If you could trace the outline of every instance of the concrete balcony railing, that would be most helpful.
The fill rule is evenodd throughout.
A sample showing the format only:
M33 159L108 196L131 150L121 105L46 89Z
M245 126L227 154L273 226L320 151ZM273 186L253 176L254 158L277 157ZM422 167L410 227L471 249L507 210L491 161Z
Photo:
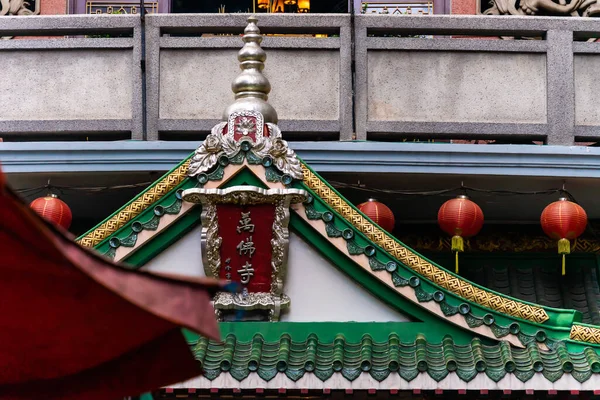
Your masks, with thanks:
M569 145L576 141L594 141L600 139L600 91L596 89L600 64L600 43L589 43L584 40L599 35L600 21L594 19L572 18L461 16L411 17L378 16L358 16L355 30L356 94L356 131L358 139L379 139L396 135L409 136L417 139L442 138L478 139L503 138L509 141L537 140L556 145ZM541 40L488 40L501 37L536 38ZM434 35L428 38L406 37L413 35ZM470 35L469 41L456 35Z
M263 43L268 55L265 72L274 87L270 99L280 115L280 125L289 140L307 140L502 139L510 142L537 141L561 145L600 140L600 91L595 90L600 63L600 43L584 41L600 33L600 21L594 19L472 16L314 15L260 15L259 25L266 35ZM16 36L20 39L0 41L0 136L6 140L116 140L120 139L155 140L201 139L220 118L222 112L232 99L230 83L238 72L236 57L246 16L241 14L177 15L148 15L144 23L136 16L0 17L0 36ZM502 36L515 40L495 40ZM29 41L26 36L39 36Z
M165 14L148 16L146 37L148 60L148 139L167 138L187 133L210 130L222 117L222 113L232 101L231 83L240 71L236 56L242 44L239 35L246 23L247 16L242 14L218 15L188 15ZM267 61L264 73L269 79L273 88L269 100L278 112L281 129L291 137L301 135L305 138L313 136L344 140L352 139L352 98L350 17L343 15L277 15L260 16L259 27L266 36L262 44L267 52Z
M109 139L116 138L142 139L143 106L141 59L142 41L139 17L108 18L86 16L36 17L0 17L0 36L18 36L13 40L0 40L0 136L6 140L62 139L81 140L92 139L94 135ZM47 37L28 41L26 36L32 35ZM123 37L102 38L106 35ZM78 35L67 38L62 35Z

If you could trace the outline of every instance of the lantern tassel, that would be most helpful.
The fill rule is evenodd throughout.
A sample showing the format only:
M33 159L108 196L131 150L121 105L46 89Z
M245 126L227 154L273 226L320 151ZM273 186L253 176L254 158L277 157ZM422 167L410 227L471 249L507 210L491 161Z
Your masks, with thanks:
M464 241L462 237L457 235L456 235L452 237L451 248L452 251L455 251L455 273L458 274L459 272L459 265L458 261L459 257L459 252L465 251L464 250Z
M464 242L462 237L460 236L453 236L452 239L451 245L451 249L452 251L463 252L464 250Z
M567 239L563 238L558 241L558 253L562 255L562 273L563 277L566 273L566 269L565 267L566 263L566 254L570 254L570 241Z
M458 274L459 274L459 253L457 250L455 253L455 273Z

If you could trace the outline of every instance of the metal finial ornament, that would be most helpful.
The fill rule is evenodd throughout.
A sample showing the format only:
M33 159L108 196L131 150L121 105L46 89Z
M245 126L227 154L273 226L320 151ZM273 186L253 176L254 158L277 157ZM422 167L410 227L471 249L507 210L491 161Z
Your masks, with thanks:
M232 83L232 89L235 94L235 102L226 109L223 116L226 121L230 115L235 112L246 111L258 111L263 115L265 124L268 122L276 124L278 121L277 112L267 101L271 86L268 80L262 73L267 55L260 45L263 38L256 23L257 21L256 17L252 16L247 19L248 23L244 31L243 40L245 44L238 54L238 58L242 72L236 77Z

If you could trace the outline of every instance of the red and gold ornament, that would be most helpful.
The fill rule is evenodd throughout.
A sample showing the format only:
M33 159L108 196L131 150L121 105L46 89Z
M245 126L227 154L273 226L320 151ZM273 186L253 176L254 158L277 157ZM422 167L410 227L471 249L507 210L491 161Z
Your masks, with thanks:
M585 230L587 223L587 215L584 209L579 205L564 198L558 200L548 205L542 212L540 219L543 231L552 239L558 240L558 253L562 255L562 275L565 275L565 255L570 253L570 241L575 239L581 235Z
M456 253L455 272L459 273L458 262L458 253L464 251L464 242L463 238L468 238L478 234L483 225L484 217L482 210L479 206L464 195L460 195L457 197L447 201L441 206L438 212L438 224L443 231L452 236L452 242L451 249Z
M36 213L55 225L59 226L66 230L70 227L72 220L72 213L68 205L58 198L58 196L54 194L50 194L46 196L36 199L31 202L30 206Z
M386 231L391 232L395 225L395 218L393 213L390 208L374 199L370 199L366 202L362 203L358 205L358 209L367 216L374 222Z

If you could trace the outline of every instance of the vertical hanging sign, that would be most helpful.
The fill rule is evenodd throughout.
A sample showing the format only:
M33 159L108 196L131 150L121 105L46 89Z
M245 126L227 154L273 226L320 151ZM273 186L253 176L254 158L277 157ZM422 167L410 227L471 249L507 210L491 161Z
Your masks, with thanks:
M308 195L306 191L298 189L276 189L266 190L252 186L236 186L226 189L189 189L183 192L183 199L189 202L202 204L202 250L204 267L207 276L223 279L241 284L242 289L241 293L232 293L220 292L213 298L218 317L223 320L223 313L230 310L266 310L271 321L279 320L280 312L288 307L290 303L289 297L283 293L283 284L289 241L288 223L290 205L305 201Z
M273 227L275 220L275 204L262 204L241 206L237 205L224 204L217 206L217 218L219 222L219 235L222 239L220 251L221 267L218 276L222 279L239 283L242 287L242 293L252 293L269 292L271 284L271 270Z

